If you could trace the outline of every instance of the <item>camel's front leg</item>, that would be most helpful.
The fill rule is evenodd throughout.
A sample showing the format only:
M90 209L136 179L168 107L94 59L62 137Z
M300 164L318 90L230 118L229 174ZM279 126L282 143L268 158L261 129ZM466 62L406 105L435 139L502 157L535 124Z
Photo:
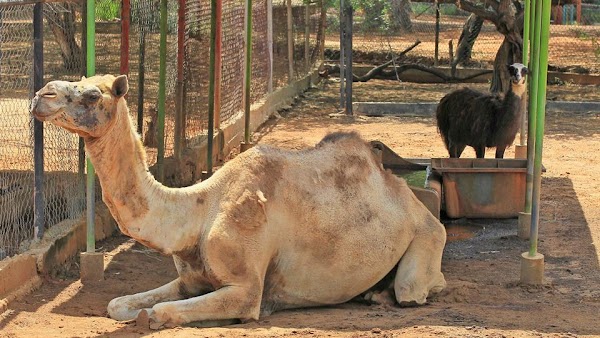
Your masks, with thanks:
M396 301L402 305L424 304L428 295L438 293L444 288L446 284L441 268L442 255L446 239L446 233L444 227L435 220L432 220L440 225L434 225L432 228L417 234L400 260L394 282L394 288Z
M202 321L216 321L234 319L246 320L251 319L257 320L259 318L261 298L262 293L260 288L254 288L239 286L225 286L215 291L199 296L182 300L166 302L154 305L149 314L152 323L151 328L157 328L163 325L170 326Z
M167 301L182 299L183 297L180 292L180 287L181 279L177 277L174 281L152 290L131 295L116 298L110 301L108 305L108 312L110 317L116 320L122 321L135 319L140 311L145 308L150 308L159 303Z

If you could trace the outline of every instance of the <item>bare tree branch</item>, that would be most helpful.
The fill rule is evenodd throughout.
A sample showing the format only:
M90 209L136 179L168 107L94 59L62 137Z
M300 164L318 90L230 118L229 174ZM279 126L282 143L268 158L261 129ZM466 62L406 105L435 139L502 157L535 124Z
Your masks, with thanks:
M419 64L404 64L397 67L396 66L396 70L392 70L384 71L382 75L389 77L394 77L396 73L400 74L408 70L414 69L431 74L441 79L446 82L461 82L469 80L477 77L483 75L488 74L494 72L491 70L483 70L477 73L464 77L456 77L451 75L449 76L443 72L436 69L432 68Z
M489 5L490 8L491 6L493 10L497 12L498 10L499 4L497 0L486 0L484 1L486 9ZM515 0L517 1L519 0Z
M472 2L467 0L457 0L457 5L459 8L472 13L486 20L490 21L496 25L498 24L498 16L495 11L491 11L479 6Z

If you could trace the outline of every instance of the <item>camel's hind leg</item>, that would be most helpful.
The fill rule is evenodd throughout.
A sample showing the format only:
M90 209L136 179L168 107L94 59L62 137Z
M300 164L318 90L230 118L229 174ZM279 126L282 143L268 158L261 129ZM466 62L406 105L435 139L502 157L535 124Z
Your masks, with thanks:
M155 289L131 295L124 296L116 298L110 301L107 308L110 317L116 320L122 321L135 319L141 310L147 308L151 308L158 303L182 299L183 297L180 292L180 285L181 281L178 277L177 279L169 283Z
M441 271L441 263L443 250L446 238L446 233L442 224L438 226L432 227L431 231L419 233L412 241L399 263L396 275L394 281L394 288L396 301L401 305L424 304L428 295L438 293L445 287L446 283L443 275Z

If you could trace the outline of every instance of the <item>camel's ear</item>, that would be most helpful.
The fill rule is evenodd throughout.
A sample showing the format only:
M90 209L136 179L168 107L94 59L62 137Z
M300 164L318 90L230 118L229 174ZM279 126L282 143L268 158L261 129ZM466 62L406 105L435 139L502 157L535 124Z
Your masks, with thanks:
M113 83L112 88L112 94L118 98L122 97L126 94L127 94L129 88L128 85L128 80L126 75L121 75L117 77Z
M85 80L86 78L87 77L83 76L81 77L81 81Z

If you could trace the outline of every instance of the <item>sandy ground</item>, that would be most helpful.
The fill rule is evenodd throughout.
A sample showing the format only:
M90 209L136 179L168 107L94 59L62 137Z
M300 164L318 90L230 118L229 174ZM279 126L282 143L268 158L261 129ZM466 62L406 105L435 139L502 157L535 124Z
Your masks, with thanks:
M0 337L11 337L275 337L555 337L600 336L600 211L598 207L600 182L596 175L600 170L598 159L600 152L600 117L597 113L573 114L551 114L547 117L544 147L544 164L548 171L543 176L539 251L545 255L545 283L540 286L519 285L520 254L528 249L528 242L516 237L516 219L500 220L445 220L450 240L445 250L442 268L448 283L447 288L427 305L413 308L388 307L351 303L328 307L278 312L259 321L217 328L200 328L182 327L153 331L128 323L117 322L107 317L106 306L112 298L154 288L175 278L172 260L151 251L123 236L117 236L99 244L105 255L105 281L95 286L83 286L78 279L78 266L76 261L53 277L49 277L41 288L10 306L9 310L0 316ZM358 130L367 140L380 139L403 157L447 157L432 118L330 118L328 114L337 112L337 85L330 80L307 92L304 98L266 123L255 135L255 142L271 144L290 149L300 149L313 146L330 130ZM427 101L437 100L449 88L441 87L418 94L422 89L404 85L385 90L383 83L373 82L354 86L361 100L383 101L401 97L418 96ZM474 157L473 149L468 149L463 156ZM512 146L505 157L512 157L515 151Z

